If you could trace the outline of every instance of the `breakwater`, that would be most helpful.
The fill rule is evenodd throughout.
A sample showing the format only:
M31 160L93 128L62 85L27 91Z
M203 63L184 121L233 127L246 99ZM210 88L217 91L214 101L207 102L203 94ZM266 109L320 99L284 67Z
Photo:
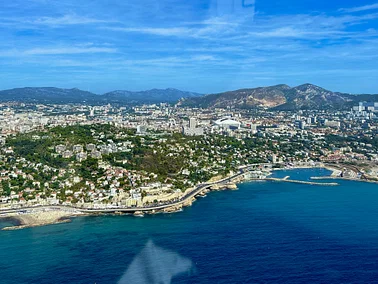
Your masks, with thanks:
M340 184L332 182L331 183L327 182L328 183L317 182L307 181L295 180L291 180L285 177L286 178L280 179L282 178L266 178L265 180L280 182L285 182L301 184L315 185L322 186L337 186Z
M312 180L340 180L355 181L369 183L378 183L378 180L366 179L351 178L345 177L326 176L325 176L322 176L318 177L311 177Z

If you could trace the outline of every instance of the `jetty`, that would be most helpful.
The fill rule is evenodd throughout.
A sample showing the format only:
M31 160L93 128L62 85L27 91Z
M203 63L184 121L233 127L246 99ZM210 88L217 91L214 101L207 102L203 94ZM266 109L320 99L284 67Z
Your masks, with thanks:
M311 185L326 186L338 186L339 184L334 182L328 183L330 182L324 182L326 183L320 182L305 181L297 180L291 180L286 177L284 178L268 178L264 179L267 180L279 182L286 182L290 183L305 184Z
M310 177L311 180L324 180L329 179L327 180L336 179L343 179L343 177L335 176L317 176L313 177Z
M349 177L345 177L327 176L322 176L318 177L311 177L312 180L342 180L353 181L369 183L374 183L378 184L378 180L372 179L353 178Z

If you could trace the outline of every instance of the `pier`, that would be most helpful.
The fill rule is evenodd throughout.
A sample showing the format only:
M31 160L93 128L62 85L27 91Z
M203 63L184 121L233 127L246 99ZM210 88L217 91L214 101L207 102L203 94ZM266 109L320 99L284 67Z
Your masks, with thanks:
M309 179L314 180L325 180L329 179L327 180L336 179L343 179L342 177L332 176L315 176L317 177L312 177Z
M321 186L337 186L340 184L332 182L331 183L327 183L315 182L309 181L291 180L287 178L289 177L286 177L282 179L278 178L266 178L265 180L280 182L286 182L300 184L316 185Z
M342 180L353 181L369 183L374 183L378 184L378 180L370 179L365 179L359 178L361 179L355 178L345 177L327 176L322 176L318 177L311 177L312 180Z

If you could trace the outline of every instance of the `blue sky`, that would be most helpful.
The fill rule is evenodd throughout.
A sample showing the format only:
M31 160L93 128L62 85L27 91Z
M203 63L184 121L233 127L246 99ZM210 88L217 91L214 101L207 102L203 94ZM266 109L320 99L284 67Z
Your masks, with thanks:
M62 0L58 1L42 0L2 0L0 13L0 89L29 86L53 86L67 88L75 87L100 93L118 89L135 90L170 87L204 93L210 93L242 88L262 86L284 83L293 86L308 82L336 91L355 93L378 93L378 2L364 1L337 0L331 1L277 0L142 0Z

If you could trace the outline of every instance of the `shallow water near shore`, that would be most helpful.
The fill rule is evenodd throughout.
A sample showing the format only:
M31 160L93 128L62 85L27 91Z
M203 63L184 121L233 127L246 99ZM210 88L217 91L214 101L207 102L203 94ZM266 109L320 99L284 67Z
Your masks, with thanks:
M21 225L21 223L17 218L11 217L1 217L0 220L0 230L4 229L2 228L17 226Z
M0 231L0 251L1 283L117 283L140 251L150 239L159 247L191 260L194 267L185 273L173 278L172 283L360 283L374 283L378 277L378 186L374 184L337 180L340 186L330 187L274 182L256 182L240 184L238 191L226 191L209 193L206 198L201 198L190 207L179 213L148 216L137 218L130 216L103 216L74 218L71 223L32 228L16 231ZM323 176L330 173L323 169L307 169L274 172L275 178L288 176L292 179L308 180L312 176ZM175 273L175 268L169 268L166 273ZM176 264L167 262L168 267Z

